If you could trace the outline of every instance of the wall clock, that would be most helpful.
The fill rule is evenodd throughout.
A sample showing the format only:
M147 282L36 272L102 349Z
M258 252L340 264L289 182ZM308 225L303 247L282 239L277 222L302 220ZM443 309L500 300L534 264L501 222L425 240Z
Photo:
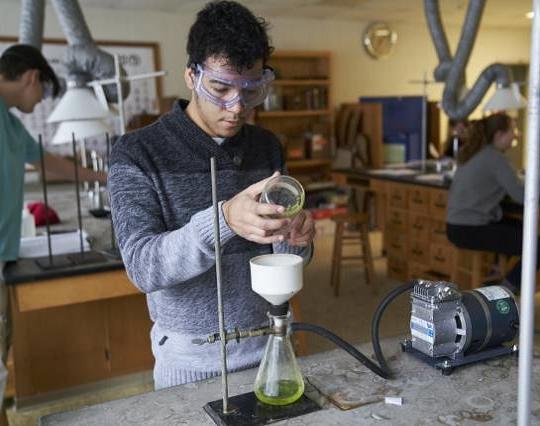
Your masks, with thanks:
M368 54L375 59L385 58L391 54L397 41L397 33L387 24L383 22L375 22L377 23L370 24L364 33L363 38L363 44Z

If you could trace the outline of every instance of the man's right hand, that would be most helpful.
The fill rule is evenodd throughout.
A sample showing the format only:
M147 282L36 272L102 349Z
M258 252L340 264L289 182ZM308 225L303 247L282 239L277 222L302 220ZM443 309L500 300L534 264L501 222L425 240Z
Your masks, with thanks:
M283 241L284 235L274 234L281 229L289 225L290 220L285 218L271 218L280 215L284 212L284 207L278 205L261 203L258 200L266 183L274 177L280 174L276 171L273 175L250 186L230 199L222 204L222 210L226 221L230 228L238 235L248 240L262 244L268 244Z

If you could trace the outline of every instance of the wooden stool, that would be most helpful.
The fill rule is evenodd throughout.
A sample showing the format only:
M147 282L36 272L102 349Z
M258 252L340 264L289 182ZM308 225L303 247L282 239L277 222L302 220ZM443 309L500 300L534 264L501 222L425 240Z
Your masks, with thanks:
M306 336L304 332L298 332L293 334L292 341L296 355L299 356L304 356L308 355L308 349ZM296 295L289 300L290 310L293 316L295 322L302 322L302 316L301 312L300 303L298 299L298 295Z
M340 276L341 265L344 260L362 259L367 283L369 285L373 283L375 278L373 259L369 239L369 232L368 228L369 218L367 213L344 213L330 218L336 223L331 273L331 285L334 289L334 296L339 296ZM343 245L348 243L359 243L363 255L357 255L343 256ZM346 232L346 224L355 226L359 231L354 231Z
M509 268L507 256L491 252L461 249L457 249L454 261L454 266L451 279L455 283L461 288L466 289L472 289L480 287L486 282L500 280L504 277Z

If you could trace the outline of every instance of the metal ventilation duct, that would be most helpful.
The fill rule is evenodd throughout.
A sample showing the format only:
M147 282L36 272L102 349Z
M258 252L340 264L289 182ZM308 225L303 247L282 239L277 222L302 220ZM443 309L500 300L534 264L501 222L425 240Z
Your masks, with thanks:
M110 54L97 47L91 35L77 0L52 0L59 21L68 43L65 60L67 86L83 87L88 81L112 78L115 74L114 57ZM19 38L21 43L27 43L41 49L43 33L44 11L44 0L22 0L21 11L20 31ZM109 102L117 102L117 90L115 84L104 86L105 96ZM124 82L122 88L124 99L129 95L129 83ZM126 75L125 71L121 69L122 74Z
M485 68L470 90L465 93L465 69L469 60L476 36L485 4L485 0L469 0L468 7L457 50L453 58L451 56L445 32L442 25L439 4L439 0L424 0L426 17L430 32L438 55L439 63L434 72L434 79L445 82L442 103L442 108L451 119L464 119L477 107L492 83L496 82L498 86L507 87L512 81L511 71L504 65L497 63L492 64Z

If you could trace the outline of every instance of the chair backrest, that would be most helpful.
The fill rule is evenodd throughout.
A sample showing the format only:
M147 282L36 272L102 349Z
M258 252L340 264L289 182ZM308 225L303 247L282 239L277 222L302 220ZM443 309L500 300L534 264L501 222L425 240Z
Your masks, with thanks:
M336 167L343 168L375 168L383 166L382 114L382 105L375 103L342 103L338 109L335 120L336 150L337 163Z

